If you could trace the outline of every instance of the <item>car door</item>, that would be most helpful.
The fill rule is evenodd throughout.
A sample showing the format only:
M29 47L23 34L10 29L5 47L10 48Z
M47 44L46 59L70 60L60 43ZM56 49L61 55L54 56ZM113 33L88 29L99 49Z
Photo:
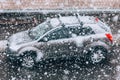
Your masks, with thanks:
M72 50L71 46L74 45L73 42L73 40L70 33L69 33L68 29L64 27L59 27L61 28L57 28L54 30L45 35L45 36L40 40L44 42L43 51L44 49L45 56L54 57L58 56L59 57L63 57L67 55L69 55L69 51Z
M85 27L78 25L72 25L68 27L68 29L71 33L73 40L74 46L72 46L73 48L71 49L75 52L73 53L80 53L81 54L85 46L84 44L87 44L88 40L91 40L87 38L89 37L88 36L92 34L94 34L94 33L90 27Z
M83 43L84 37L80 35L81 33L81 29L83 28L79 25L70 25L72 26L68 26L68 30L69 30L73 39L73 42L74 46L73 44L72 49L75 54L73 55L78 55L78 53L81 53L83 49Z

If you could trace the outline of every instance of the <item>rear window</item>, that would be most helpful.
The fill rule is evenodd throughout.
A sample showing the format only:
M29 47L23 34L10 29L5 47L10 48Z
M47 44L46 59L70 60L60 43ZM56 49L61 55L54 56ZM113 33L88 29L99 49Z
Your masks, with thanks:
M104 33L109 31L105 31L107 30L101 27L102 25L101 26L97 24L85 24L84 27L85 27L89 26L94 33Z
M69 29L69 30L72 34L76 34L78 36L83 36L92 34L96 34L95 33L92 29L92 27L91 29L88 25L88 27L84 27L76 26L77 27L74 26L72 27L67 28Z
M103 29L108 32L110 32L110 29L106 24L99 20L98 25Z

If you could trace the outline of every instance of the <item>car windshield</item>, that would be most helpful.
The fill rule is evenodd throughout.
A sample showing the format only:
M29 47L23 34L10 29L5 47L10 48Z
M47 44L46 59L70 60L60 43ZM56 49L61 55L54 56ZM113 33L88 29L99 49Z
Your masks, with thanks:
M48 24L50 23L44 22L35 27L30 30L29 31L28 33L29 35L32 39L37 40L37 39L48 31L52 29L52 27Z

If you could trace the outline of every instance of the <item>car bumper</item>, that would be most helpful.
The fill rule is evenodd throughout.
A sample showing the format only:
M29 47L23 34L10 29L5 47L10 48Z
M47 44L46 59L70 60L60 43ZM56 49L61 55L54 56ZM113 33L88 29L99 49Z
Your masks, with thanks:
M13 51L7 47L5 51L6 51L7 58L8 57L11 59L17 59L18 57L17 52Z

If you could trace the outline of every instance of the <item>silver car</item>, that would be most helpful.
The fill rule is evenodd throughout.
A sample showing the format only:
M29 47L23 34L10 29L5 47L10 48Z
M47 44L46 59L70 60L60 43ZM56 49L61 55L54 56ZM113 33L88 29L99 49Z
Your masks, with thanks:
M63 16L65 17L60 17L49 19L35 27L30 30L19 32L15 34L13 34L10 38L9 36L8 42L7 53L9 58L15 60L17 60L16 59L20 61L22 66L30 68L34 66L34 64L44 59L53 58L58 58L75 56L79 57L81 56L86 58L89 62L94 63L94 64L99 63L107 59L107 53L108 55L112 44L112 36L110 28L105 24L102 22L97 18L89 16Z

